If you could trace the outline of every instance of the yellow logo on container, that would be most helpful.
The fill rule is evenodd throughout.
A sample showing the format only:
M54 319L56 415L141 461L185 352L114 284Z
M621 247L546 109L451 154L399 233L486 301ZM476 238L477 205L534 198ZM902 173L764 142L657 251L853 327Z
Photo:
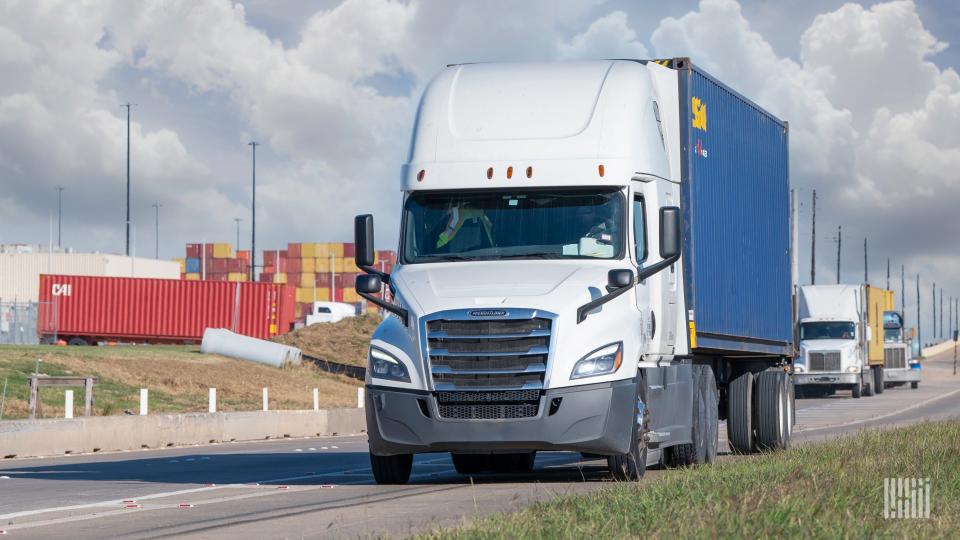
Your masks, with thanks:
M692 124L694 128L700 129L706 132L707 130L706 104L702 103L700 99L696 97L692 97L693 120Z

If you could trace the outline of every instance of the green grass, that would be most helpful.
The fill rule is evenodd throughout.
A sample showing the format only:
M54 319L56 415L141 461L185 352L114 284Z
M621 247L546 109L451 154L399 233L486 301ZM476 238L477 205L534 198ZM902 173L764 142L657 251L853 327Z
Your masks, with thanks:
M672 471L643 483L617 483L585 495L566 496L513 513L489 516L461 529L435 531L422 537L434 539L535 538L758 538L932 538L955 537L960 533L960 421L923 424L891 431L868 431L821 444L804 446L776 454L727 460L711 466ZM885 477L931 478L931 518L924 520L883 520L883 481Z

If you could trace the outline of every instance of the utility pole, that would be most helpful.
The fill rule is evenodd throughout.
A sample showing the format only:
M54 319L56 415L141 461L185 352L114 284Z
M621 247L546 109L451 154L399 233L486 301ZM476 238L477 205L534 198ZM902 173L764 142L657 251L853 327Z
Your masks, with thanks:
M252 141L247 144L252 147L252 182L251 229L252 227L251 236L250 281L255 281L256 255L255 238L256 240L256 221L255 217L256 199L256 148L260 143Z
M868 269L867 246L867 238L864 238L864 283L869 283L868 274Z
M155 258L159 260L159 209L163 206L159 202L155 202L152 206L155 210Z
M901 312L904 316L904 326L906 326L905 313L906 313L905 308L905 275L904 273L905 269L903 264L901 267Z
M816 204L817 198L816 191L814 188L812 198L812 224L811 247L811 285L815 285L815 261L816 227Z
M841 255L842 233L842 226L838 226L838 234L834 239L837 244L837 284L840 284L841 262Z
M233 218L236 223L236 246L235 250L239 253L240 247L240 223L243 219L238 217L239 218Z
M62 248L62 239L61 235L62 229L62 193L65 188L61 186L58 186L55 188L58 192L58 233L57 237L58 241L58 248Z
M917 307L917 340L920 345L920 354L922 357L921 323L921 306L920 283L919 274L917 274L916 279Z
M890 290L890 259L888 256L887 261L887 267L886 286L886 290Z
M932 286L933 300L932 308L933 320L933 328L932 337L935 341L937 334L937 321L936 314L937 316L936 307L936 286L935 281Z
M941 286L940 291L940 308L939 313L940 329L940 333L939 335L940 339L943 339L943 289Z
M131 209L130 205L131 193L130 164L130 108L137 105L129 102L120 106L127 108L127 134L126 169L126 247L125 254L130 257L131 241Z

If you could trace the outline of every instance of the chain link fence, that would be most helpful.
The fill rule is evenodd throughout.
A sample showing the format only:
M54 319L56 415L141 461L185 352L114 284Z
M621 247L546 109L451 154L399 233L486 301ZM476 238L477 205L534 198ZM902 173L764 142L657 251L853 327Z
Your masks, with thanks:
M31 345L39 343L37 329L39 303L33 302L13 302L1 301L0 306L0 345L11 344Z

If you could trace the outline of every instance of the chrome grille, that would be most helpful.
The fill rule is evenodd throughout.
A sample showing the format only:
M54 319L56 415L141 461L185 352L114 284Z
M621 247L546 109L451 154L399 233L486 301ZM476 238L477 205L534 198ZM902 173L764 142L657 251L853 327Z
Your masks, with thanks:
M547 367L551 334L551 319L536 316L532 315L526 318L486 320L440 319L426 322L427 351L439 417L452 420L504 420L536 417L539 412L542 392Z
M884 348L884 364L885 368L892 369L906 368L906 361L905 348Z
M812 352L808 353L808 371L818 371L835 372L840 371L841 356L839 351L831 351L827 352Z

